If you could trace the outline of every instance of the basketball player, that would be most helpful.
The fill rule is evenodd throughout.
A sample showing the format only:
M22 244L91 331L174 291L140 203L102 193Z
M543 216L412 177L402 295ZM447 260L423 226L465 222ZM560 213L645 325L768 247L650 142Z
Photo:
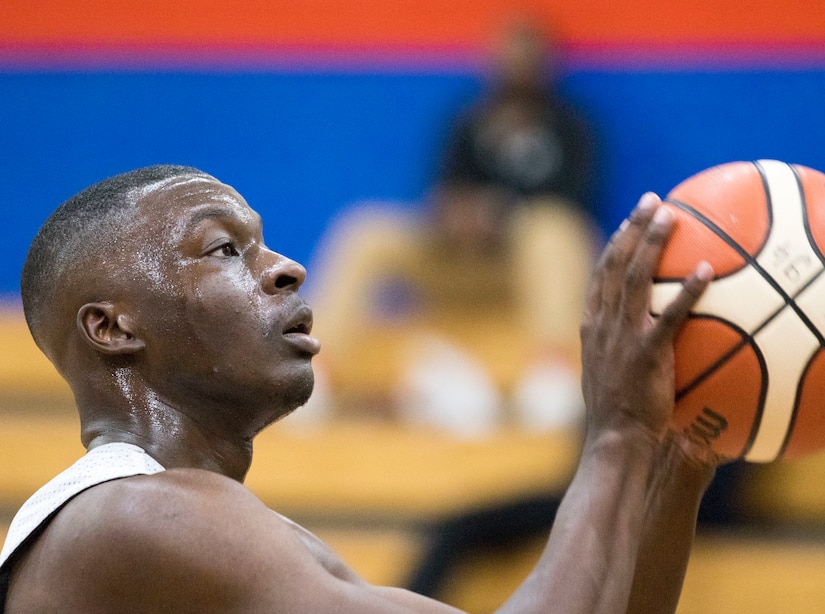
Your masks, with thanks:
M23 306L34 339L73 389L88 454L36 494L13 520L0 560L0 601L8 612L354 612L454 612L454 608L404 590L368 585L312 534L264 506L242 483L252 459L254 435L307 400L313 386L312 360L320 345L311 335L312 311L297 294L305 276L305 268L264 246L260 218L235 190L193 167L157 166L130 172L94 185L63 204L43 226L32 244L22 275ZM545 551L535 569L502 608L502 612L655 612L675 609L701 495L712 476L717 461L666 429L673 403L672 337L710 278L709 268L700 266L661 318L654 322L645 310L651 275L672 221L653 195L647 195L609 245L593 279L582 329L584 364L583 387L589 413L580 465L563 501Z

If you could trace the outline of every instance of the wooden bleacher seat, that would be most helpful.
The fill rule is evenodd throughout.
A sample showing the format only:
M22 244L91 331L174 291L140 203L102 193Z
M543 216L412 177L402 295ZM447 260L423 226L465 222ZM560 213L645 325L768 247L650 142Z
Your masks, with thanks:
M269 505L289 515L310 517L325 521L360 518L377 519L398 524L424 522L467 509L540 491L560 491L565 487L577 453L577 439L567 433L539 435L507 430L484 440L462 440L442 433L374 424L345 424L322 427L308 431L275 426L261 434L256 441L255 460L245 483ZM77 417L32 415L5 416L0 425L0 500L6 505L20 505L33 491L82 454Z
M690 560L677 614L819 614L825 611L825 541L806 541L778 536L730 533L711 533L698 535ZM492 612L511 594L537 561L545 540L537 538L506 551L470 559L457 569L440 598L466 611L481 614Z
M800 459L776 461L770 464L755 466L750 473L744 494L744 509L755 521L825 530L825 451Z
M22 307L16 303L0 303L0 375L0 416L13 412L50 410L56 407L65 409L73 407L70 389L54 368L37 347L31 337L22 312Z

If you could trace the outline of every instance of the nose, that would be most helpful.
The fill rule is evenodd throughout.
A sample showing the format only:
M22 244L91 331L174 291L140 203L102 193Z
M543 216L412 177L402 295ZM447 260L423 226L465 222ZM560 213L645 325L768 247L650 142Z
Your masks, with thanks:
M270 252L273 260L265 270L263 277L263 288L266 293L273 295L285 291L297 291L299 287L303 284L306 278L306 271L305 267L295 261L274 252Z

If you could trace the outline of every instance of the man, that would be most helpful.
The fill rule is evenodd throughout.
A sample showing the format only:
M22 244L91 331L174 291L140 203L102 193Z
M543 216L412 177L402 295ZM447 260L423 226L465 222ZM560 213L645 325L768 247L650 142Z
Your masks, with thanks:
M314 386L311 362L320 345L311 335L312 312L298 295L306 270L264 246L260 218L234 189L190 167L158 166L130 172L96 184L63 204L47 221L34 240L23 271L21 286L24 309L34 339L72 388L81 419L82 440L90 453L32 498L14 519L0 559L0 600L10 614L18 612L454 612L453 608L405 590L368 585L312 534L269 509L241 484L251 462L253 438L260 430L305 402ZM651 274L673 219L648 194L608 247L593 279L583 326L584 395L589 409L587 431L579 469L559 510L545 553L525 582L503 606L501 612L571 612L672 611L678 597L699 500L717 462L666 427L673 404L672 337L711 276L708 266L699 267L680 295L656 322L646 310Z
M525 17L513 19L502 29L491 48L490 64L484 87L479 97L461 111L450 128L438 170L438 182L446 196L488 192L488 196L536 204L565 200L576 210L592 215L595 151L590 126L572 101L566 99L559 86L559 66L563 50L557 36L542 29L539 23Z

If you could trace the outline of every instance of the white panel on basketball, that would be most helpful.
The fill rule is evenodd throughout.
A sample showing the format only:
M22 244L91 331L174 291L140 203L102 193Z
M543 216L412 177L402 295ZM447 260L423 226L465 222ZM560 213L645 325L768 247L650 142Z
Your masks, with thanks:
M750 449L744 458L749 461L760 462L769 462L775 459L780 452L792 419L799 375L803 372L812 355L819 347L819 341L792 309L787 308L755 335L755 340L765 359L768 376L767 390L763 411L756 436Z
M822 264L807 239L805 227L804 208L798 182L795 174L789 165L781 162L763 160L758 163L765 175L770 196L770 202L774 204L772 211L773 218L769 235L765 244L756 259L758 263L786 293L793 296L816 275L822 271Z
M792 420L798 380L814 352L819 348L819 340L792 308L786 307L781 314L767 324L754 338L766 361L769 378L764 409L754 443L745 458L750 461L769 462L778 456ZM772 205L772 224L766 244L755 260L784 291L793 296L823 270L821 262L807 239L804 215L804 205L797 178L791 167L783 162L762 160L758 163L764 174ZM818 289L822 284L814 284Z
M659 282L653 286L651 293L650 306L650 312L657 316L661 314L663 310L677 295L683 286L681 281L675 282Z
M693 313L711 315L733 323L747 332L752 333L770 316L787 304L784 297L756 270L750 266L746 267L724 278L714 280L694 307ZM651 297L651 312L657 316L665 306L674 299L682 287L682 282L661 282L654 285Z

